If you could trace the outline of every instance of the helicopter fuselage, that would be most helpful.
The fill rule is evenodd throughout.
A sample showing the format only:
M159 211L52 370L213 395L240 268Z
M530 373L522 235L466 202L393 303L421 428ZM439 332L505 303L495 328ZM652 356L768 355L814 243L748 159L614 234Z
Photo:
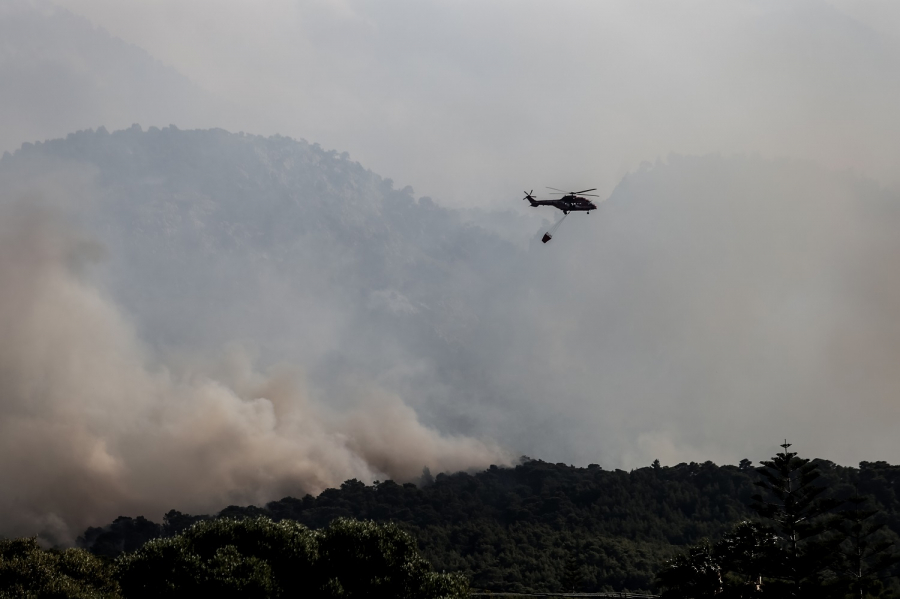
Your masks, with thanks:
M559 199L549 200L536 200L529 196L527 198L532 207L542 206L544 205L554 207L566 213L576 211L588 211L596 210L597 206L591 201L585 198L574 195L568 195Z

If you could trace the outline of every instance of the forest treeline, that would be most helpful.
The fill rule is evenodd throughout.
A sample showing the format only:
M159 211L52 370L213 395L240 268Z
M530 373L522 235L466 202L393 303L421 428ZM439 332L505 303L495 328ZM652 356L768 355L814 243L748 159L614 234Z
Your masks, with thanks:
M658 463L630 471L606 470L596 465L580 468L525 458L512 468L492 467L482 472L430 475L426 469L418 485L385 481L367 485L353 479L316 497L286 498L262 506L231 506L216 515L223 517L268 517L275 521L292 520L316 530L341 517L396 523L415 538L421 551L436 570L464 574L474 588L511 591L608 590L649 591L659 587L655 578L690 551L713 546L734 536L736 526L745 521L762 522L760 514L752 509L762 477L747 459L737 466L718 466L710 462L662 466ZM877 536L900 534L900 503L895 492L900 480L900 467L881 462L862 462L858 468L840 466L825 460L811 461L819 475L812 485L837 504L825 511L835 514L854 497L868 497L862 509L872 511L871 521L884 523ZM106 526L87 529L79 543L96 555L112 557L141 547L148 539L174 535L206 517L172 511L158 524L144 518L123 517ZM882 575L898 573L893 564Z
M704 537L717 538L747 514L746 504L753 491L751 476L737 467L717 467L711 463L610 471L595 465L579 468L524 458L515 468L492 467L482 472L431 475L426 470L419 485L385 481L367 485L355 480L346 481L340 488L326 490L316 497L286 498L261 506L229 506L216 515L228 517L266 516L276 520L294 520L316 530L338 517L396 522L415 537L421 550L438 571L459 572L468 577L475 588L514 591L555 591L563 587L568 562L570 579L573 557L576 561L578 588L586 590L651 589L656 571L674 552L673 547L688 545ZM160 525L142 518L120 518L105 527L86 530L79 543L97 555L114 556L123 551L132 551L154 536L174 534L204 517L169 511Z

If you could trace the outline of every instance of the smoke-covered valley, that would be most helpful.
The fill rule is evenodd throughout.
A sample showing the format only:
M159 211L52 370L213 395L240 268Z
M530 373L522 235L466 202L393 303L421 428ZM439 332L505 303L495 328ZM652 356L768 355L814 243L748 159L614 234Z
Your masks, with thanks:
M425 467L451 471L508 462L511 456L494 442L441 431L423 424L404 396L431 377L435 356L415 346L453 345L468 289L444 292L462 279L482 277L435 255L463 241L471 233L428 202L416 203L381 179L334 154L284 139L261 139L211 132L149 131L132 130L116 133L85 133L23 151L3 161L2 318L6 350L1 357L3 420L6 533L27 534L37 526L50 538L70 539L73 529L124 510L157 512L177 503L198 510L319 491L349 478L415 480ZM504 245L477 232L472 237L489 249ZM393 335L388 331L409 315L407 334Z
M271 2L264 11L239 2L11 0L0 7L0 151L0 238L0 535L36 534L67 543L86 526L126 514L157 518L167 509L201 512L322 490L348 479L416 481L420 474L514 463L519 456L620 468L686 461L764 459L787 437L802 454L844 462L900 459L895 433L900 385L900 279L896 267L900 206L896 183L897 9L878 2L718 3L535 3ZM570 215L549 244L539 241L559 213L520 202L521 190L546 185L600 188L600 210Z
M803 163L744 157L672 157L627 176L597 213L570 216L551 243L540 244L541 223L515 216L523 242L517 246L470 219L470 214L442 207L365 169L342 154L283 137L134 127L119 132L89 131L24 148L0 161L0 187L3 191L0 313L5 345L0 353L5 533L68 538L80 528L127 512L157 514L171 507L199 511L317 491L349 478L414 480L423 472L476 468L512 462L519 455L620 467L698 459L730 462L762 455L785 435L808 452L850 464L863 458L895 459L897 320L897 196L866 180Z

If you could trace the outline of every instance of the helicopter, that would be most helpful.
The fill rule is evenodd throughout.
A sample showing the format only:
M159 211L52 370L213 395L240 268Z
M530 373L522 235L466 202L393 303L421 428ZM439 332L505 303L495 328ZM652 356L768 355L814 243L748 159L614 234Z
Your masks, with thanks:
M569 192L556 189L551 187L546 188L558 192L550 195L562 195L561 198L546 200L536 200L533 196L533 189L529 192L525 192L524 200L528 200L532 207L544 205L552 206L560 210L566 215L571 211L586 211L589 215L591 210L596 210L597 208L593 201L589 200L583 196L592 197L600 197L595 194L590 194L585 192L595 191L595 188L574 192Z

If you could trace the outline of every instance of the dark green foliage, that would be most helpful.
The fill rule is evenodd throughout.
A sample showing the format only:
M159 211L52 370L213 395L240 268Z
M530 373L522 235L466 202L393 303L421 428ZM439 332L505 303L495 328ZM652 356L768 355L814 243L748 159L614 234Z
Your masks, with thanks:
M857 493L846 499L846 507L840 513L840 534L838 541L840 549L832 566L835 575L830 586L835 596L850 597L888 597L883 580L889 576L888 571L900 561L900 555L896 551L897 534L885 529L886 521L879 511L866 506L871 504L871 499Z
M595 465L584 469L529 459L515 468L492 468L477 474L438 474L422 487L388 481L369 486L353 479L316 497L286 498L261 508L231 506L222 512L233 517L264 514L275 520L292 519L318 530L339 517L395 522L415 538L423 555L439 571L458 572L467 576L475 588L510 591L560 591L566 587L566 562L573 554L579 563L580 591L651 590L656 572L678 551L707 537L722 554L735 561L724 566L726 587L745 584L774 566L761 564L753 551L762 551L775 533L749 524L733 526L753 516L749 507L758 473L744 461L741 467L691 463L668 467L646 467L629 472L604 470ZM826 461L813 460L820 475L815 484L829 489L829 495L844 501L858 491L872 498L871 509L877 509L885 524L872 539L900 531L900 503L895 490L900 488L900 466L863 462L858 469L838 466ZM171 534L201 517L168 512L162 534ZM898 566L894 564L878 576L897 575Z
M669 561L657 576L656 581L664 599L683 599L702 598L715 596L724 599L741 599L757 597L780 597L789 595L791 587L781 581L765 578L763 574L783 560L785 551L779 546L777 536L766 526L746 521L738 524L718 542L714 544L705 539Z
M163 529L157 524L152 522L141 516L134 518L121 516L105 527L90 527L77 540L78 545L82 547L89 547L93 554L106 557L115 557L121 553L134 551L142 546L149 540L161 536Z
M581 585L581 580L582 576L580 571L579 562L577 558L574 554L570 554L565 563L565 567L562 579L562 587L565 592L577 592Z
M34 537L0 541L0 599L113 599L119 597L119 587L112 575L112 569L106 562L81 549L70 549L63 551L41 549Z
M210 517L205 515L195 516L188 514L184 514L175 510L171 510L165 514L162 527L163 531L163 536L172 536L190 528L194 524Z
M673 547L687 545L704 537L718 538L749 513L746 506L753 491L751 474L732 466L718 467L711 463L642 468L631 472L607 471L595 465L583 469L529 459L515 468L492 468L477 474L438 474L421 488L387 481L369 486L353 479L316 497L288 498L268 504L265 508L231 506L219 514L235 517L265 514L276 520L291 519L318 530L339 517L395 522L416 539L420 550L437 570L464 574L476 588L513 591L559 591L572 581L566 572L566 562L572 557L578 562L578 588L582 591L651 589L655 572L674 554ZM179 513L170 511L166 520L178 521Z
M215 596L219 598L240 597L272 598L301 596L327 599L385 596L399 599L460 598L467 596L468 587L463 577L434 573L429 563L419 555L414 539L394 525L339 519L321 532L311 531L301 524L287 520L276 522L264 517L241 519L222 518L200 521L176 536L151 540L136 552L119 556L116 565L124 596L130 598Z
M715 545L715 554L723 572L723 589L729 597L737 597L752 596L762 584L764 574L774 568L781 558L781 553L776 535L766 526L754 522L744 521L739 524L720 541Z
M767 493L754 495L752 508L764 519L762 523L742 522L713 546L705 541L689 548L687 552L672 559L657 577L657 583L664 591L663 597L679 598L719 596L725 599L755 597L844 599L883 598L895 596L898 555L893 549L897 535L887 528L888 516L873 506L875 502L856 491L847 493L847 478L854 479L859 473L850 469L840 469L827 462L802 459L787 450L790 445L785 442L784 451L758 469L762 477L755 483Z
M672 554L672 546L692 543L705 536L720 537L736 521L748 516L746 505L753 490L751 477L734 467L718 467L713 464L681 464L674 467L644 468L630 472L604 470L595 465L585 469L530 460L514 468L491 468L479 474L435 475L433 484L419 488L387 481L370 487L352 480L315 498L285 499L266 506L276 517L296 519L316 528L339 516L398 521L417 538L423 553L437 569L466 574L476 588L513 591L558 591L567 587L566 563L572 555L579 561L579 591L650 590L655 572Z
M315 534L296 522L286 521L276 523L263 517L241 520L221 519L201 521L177 536L150 541L134 553L123 555L116 561L123 592L129 597L190 597L211 593L221 597L276 597L292 595L317 585L314 570L317 554Z
M400 599L413 599L421 597L466 597L467 585L464 578L453 575L441 575L431 572L431 565L419 554L414 538L395 525L353 520L341 518L332 522L319 538L319 560L317 564L319 574L325 577L329 596L340 597L362 597L379 596Z
M808 459L799 458L796 453L787 450L791 445L785 442L783 451L757 469L761 477L755 484L764 490L765 494L754 494L752 507L767 523L779 542L782 558L770 564L765 576L790 583L792 596L804 596L804 586L816 586L824 571L828 569L835 555L834 537L827 534L836 526L835 516L831 513L841 502L833 497L822 497L828 488L819 480L818 464Z
M665 599L698 599L715 595L721 593L723 588L722 571L721 566L708 540L704 539L699 543L688 548L687 553L681 554L672 559L658 575L657 584L665 590L661 596Z

